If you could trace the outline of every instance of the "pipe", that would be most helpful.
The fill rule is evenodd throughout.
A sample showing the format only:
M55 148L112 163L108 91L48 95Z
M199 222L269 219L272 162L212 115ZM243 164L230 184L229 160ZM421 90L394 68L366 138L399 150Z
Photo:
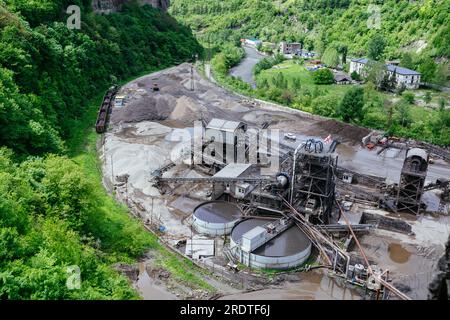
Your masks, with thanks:
M295 173L296 165L297 153L300 148L304 146L304 142L300 144L299 144L295 150L294 153L293 158L294 156L293 164L291 186L290 203L292 206L293 204L293 198L295 179Z

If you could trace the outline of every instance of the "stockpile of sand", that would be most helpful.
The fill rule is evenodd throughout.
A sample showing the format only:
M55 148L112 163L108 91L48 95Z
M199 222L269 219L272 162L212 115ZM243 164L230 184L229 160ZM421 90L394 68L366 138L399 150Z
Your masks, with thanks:
M183 96L178 99L176 105L174 109L168 118L172 120L180 120L189 125L193 125L194 121L201 120L203 115L208 110L203 106L197 104L195 100L189 97Z

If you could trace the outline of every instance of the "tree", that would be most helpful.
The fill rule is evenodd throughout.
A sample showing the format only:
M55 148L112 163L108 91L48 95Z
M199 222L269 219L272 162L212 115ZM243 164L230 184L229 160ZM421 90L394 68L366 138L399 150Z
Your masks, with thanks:
M428 91L427 91L424 96L424 100L427 106L431 101L432 99L431 93Z
M336 48L332 46L329 46L324 52L322 58L322 60L328 67L335 68L339 65L340 61L339 54Z
M383 86L387 83L388 78L386 78L387 74L387 69L385 64L381 62L373 61L369 61L365 67L364 66L365 81L373 83L378 90L382 90Z
M295 90L300 90L301 88L301 81L299 77L294 77L292 80L292 88Z
M439 108L440 111L444 111L445 109L446 104L446 100L442 97L440 97L438 102Z
M415 68L415 63L414 65L412 54L408 52L405 52L402 56L400 63L400 66L410 69L414 70Z
M418 69L421 74L421 80L424 82L433 82L434 78L435 78L435 74L437 67L436 63L434 61L431 57L427 57L423 58L419 64L419 65Z
M348 50L348 46L344 44L342 44L339 48L339 52L341 53L342 57L342 65L345 65L347 62L347 56Z
M325 43L321 40L323 39L317 38L314 42L314 49L320 58L323 54L325 49Z
M333 74L330 69L324 68L323 68L316 71L314 71L312 75L314 83L317 84L331 84L334 82L334 78Z
M293 102L294 98L294 94L289 90L284 90L282 93L281 98L284 103L288 105L289 105Z
M415 95L414 94L410 92L406 92L405 94L404 92L402 96L404 101L409 104L414 104L415 99Z
M408 104L403 102L399 102L395 107L395 108L397 112L397 122L403 127L408 127L411 123L410 108Z
M378 33L377 33L370 39L367 45L367 53L369 58L376 61L379 61L382 57L384 53L386 46L386 42L383 36L382 36Z
M356 81L360 81L361 80L361 76L355 71L354 70L351 74L351 78Z
M443 64L439 64L436 71L435 70L435 75L434 82L440 85L445 86L450 79L449 71L448 71L450 68L450 64L448 63L441 63Z
M351 120L362 119L363 117L362 111L364 104L364 92L363 88L359 87L351 87L345 94L339 106L339 114L345 122L350 122Z

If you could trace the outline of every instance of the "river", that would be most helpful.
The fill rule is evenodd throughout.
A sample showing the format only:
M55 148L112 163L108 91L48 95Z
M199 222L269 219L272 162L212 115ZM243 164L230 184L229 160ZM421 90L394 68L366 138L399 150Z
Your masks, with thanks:
M249 47L244 47L245 53L246 51L246 56L239 65L233 67L230 71L230 75L235 77L239 77L245 82L250 84L254 88L257 86L253 78L253 67L262 59L266 57L259 53L256 49Z

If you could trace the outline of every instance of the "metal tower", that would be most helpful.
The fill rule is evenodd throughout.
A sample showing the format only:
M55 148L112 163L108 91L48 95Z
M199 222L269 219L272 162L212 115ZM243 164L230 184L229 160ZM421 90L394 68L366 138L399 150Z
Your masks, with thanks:
M293 171L292 175L293 179L291 186L291 193L290 202L292 206L307 217L311 223L325 224L329 223L335 197L335 176L334 171L337 165L337 157L334 153L337 143L335 140L330 145L324 144L322 140L309 139L306 143L301 144L294 153Z
M404 211L415 214L419 214L421 207L421 198L424 191L425 180L426 178L428 166L429 156L425 150L417 148L413 148L408 151L405 159L401 173L396 202L397 211Z

